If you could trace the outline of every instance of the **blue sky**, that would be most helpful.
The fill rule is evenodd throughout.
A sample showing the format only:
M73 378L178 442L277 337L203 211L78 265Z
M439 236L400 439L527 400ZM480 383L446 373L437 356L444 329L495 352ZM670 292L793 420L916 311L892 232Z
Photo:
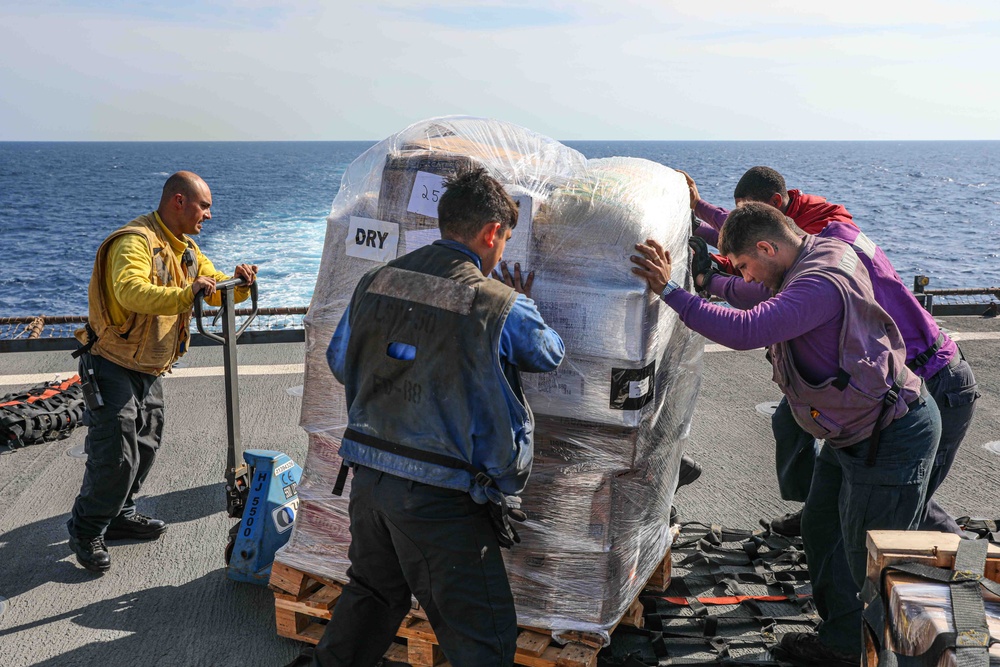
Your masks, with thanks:
M117 0L0 0L0 140L376 140L423 118L457 113L500 118L560 139L770 140L793 139L1000 139L1000 2L959 0L841 0L835 3L806 0L749 3L744 0L632 0L517 3L474 0L331 2L308 0L179 0L171 3Z

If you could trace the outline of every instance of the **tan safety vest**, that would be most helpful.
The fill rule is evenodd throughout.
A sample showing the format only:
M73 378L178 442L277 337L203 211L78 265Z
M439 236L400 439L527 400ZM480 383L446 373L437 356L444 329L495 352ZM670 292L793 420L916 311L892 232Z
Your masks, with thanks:
M89 305L88 323L98 338L91 352L129 369L153 375L164 374L186 350L189 337L190 310L176 315L154 315L131 312L121 325L114 325L108 313L107 299L115 297L106 293L106 273L109 267L108 251L113 241L124 234L138 234L146 238L152 260L151 283L158 286L189 287L198 276L197 253L193 242L185 237L188 247L184 254L186 265L182 267L156 219L154 212L133 220L107 237L98 250L88 291ZM85 329L76 331L76 337L83 343L87 342Z

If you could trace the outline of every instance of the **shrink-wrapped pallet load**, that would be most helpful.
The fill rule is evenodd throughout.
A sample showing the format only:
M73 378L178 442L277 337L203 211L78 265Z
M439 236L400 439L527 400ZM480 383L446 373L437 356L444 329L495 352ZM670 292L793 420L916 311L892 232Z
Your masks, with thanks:
M628 157L590 160L558 142L505 122L452 116L418 123L370 148L347 169L329 217L323 259L306 325L306 372L301 423L309 433L309 450L299 491L300 507L291 540L276 556L277 562L330 579L346 581L349 533L348 502L350 482L341 498L330 494L340 465L337 450L347 419L344 390L327 367L326 349L359 278L367 271L439 238L436 205L447 179L468 167L483 166L518 201L521 214L503 257L537 273L531 294L544 318L564 339L567 354L557 373L521 375L525 393L536 419L534 466L522 499L529 519L520 530L523 542L504 554L520 624L560 632L581 631L607 634L632 602L669 547L669 511L701 376L702 338L689 331L630 268L635 243L654 237L675 257L674 279L684 284L691 219L684 176L663 165Z
M960 662L954 649L941 650L940 646L948 636L954 636L955 628L952 596L948 584L922 581L916 578L896 574L887 576L886 588L889 595L889 649L903 656L919 656L928 667L958 667ZM992 644L988 659L991 666L1000 665L1000 600L986 593L984 604L986 626L992 639L999 642Z

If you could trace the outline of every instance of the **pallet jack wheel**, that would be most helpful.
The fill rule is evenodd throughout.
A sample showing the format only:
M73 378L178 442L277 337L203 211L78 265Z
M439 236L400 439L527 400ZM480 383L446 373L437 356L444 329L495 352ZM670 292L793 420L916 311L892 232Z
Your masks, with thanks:
M235 543L241 522L237 522L229 531L227 544L225 548L224 555L226 566L230 565L231 558L234 551Z
M235 543L235 539L231 537L228 541L224 552L224 556L226 567L230 564L231 559L234 549Z

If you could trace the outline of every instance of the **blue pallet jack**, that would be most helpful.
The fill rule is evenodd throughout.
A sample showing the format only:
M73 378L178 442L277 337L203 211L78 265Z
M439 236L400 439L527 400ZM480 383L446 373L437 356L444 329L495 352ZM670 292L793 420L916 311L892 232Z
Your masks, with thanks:
M207 338L223 344L228 445L225 476L226 488L226 507L229 517L241 520L230 531L225 553L228 578L267 586L275 552L288 541L298 508L297 487L303 470L283 452L261 449L242 450L239 403L237 359L237 340L256 316L258 309L258 286L256 281L250 286L252 306L243 324L237 330L234 288L246 284L242 278L217 282L216 288L221 294L221 306L215 314L214 324L222 317L221 336L205 330L203 323L203 301L200 294L195 301L195 317L198 331Z

